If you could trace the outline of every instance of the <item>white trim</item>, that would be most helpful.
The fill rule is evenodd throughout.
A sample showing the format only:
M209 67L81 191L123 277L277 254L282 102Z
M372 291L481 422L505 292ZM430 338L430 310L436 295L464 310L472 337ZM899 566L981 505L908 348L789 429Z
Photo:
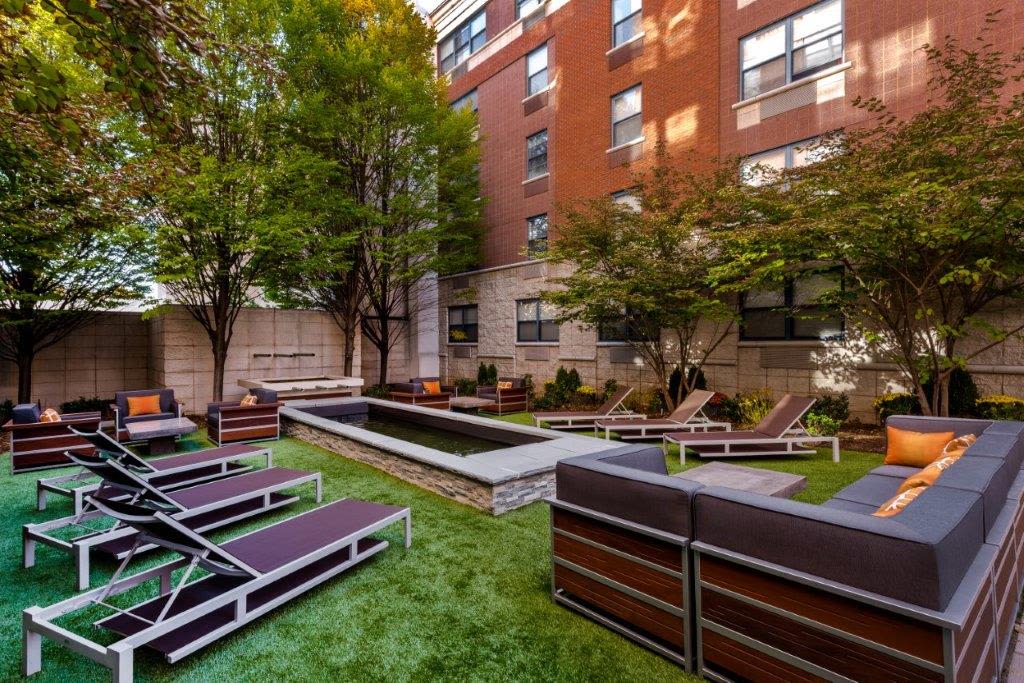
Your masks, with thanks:
M521 185L526 185L533 182L547 178L550 176L550 172L546 172L542 174L531 178L526 180L522 181Z
M439 281L445 281L450 279L488 273L512 268L516 268L538 263L545 262L546 258L536 258L538 259L527 260L470 271L437 277Z
M618 145L608 149L606 149L606 154L612 153L635 145L642 143L646 140L646 136L643 135L638 138L632 140Z
M786 84L731 105L731 110L738 110L796 88L846 70L852 68L854 62L850 61L842 63Z
M541 90L525 97L520 102L524 104L529 100L549 91L552 90L557 83L557 76L555 79L549 82L547 86Z
M641 31L640 33L606 51L606 56L609 56L618 51L630 45L639 40L643 39L645 35L645 31Z

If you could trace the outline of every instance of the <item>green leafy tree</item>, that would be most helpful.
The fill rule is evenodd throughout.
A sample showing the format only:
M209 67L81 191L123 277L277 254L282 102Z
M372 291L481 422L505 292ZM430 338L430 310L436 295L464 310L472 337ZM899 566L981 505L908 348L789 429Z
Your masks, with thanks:
M728 296L719 295L712 287L707 274L720 260L719 231L739 220L744 206L735 168L724 164L704 172L684 173L675 166L663 147L659 147L656 164L646 172L634 173L634 194L640 209L602 197L572 207L557 227L557 238L551 242L548 260L571 267L571 273L553 280L559 286L544 293L544 298L559 308L561 322L573 321L597 328L615 327L655 374L665 405L674 406L691 390L705 362L734 327L735 307ZM678 363L695 368L672 394L669 389L670 375Z
M819 303L839 308L878 351L901 368L924 412L948 415L950 374L987 350L1021 334L1024 324L987 315L1001 305L1020 300L1024 287L1024 98L1019 87L1007 87L1022 80L1021 55L1007 56L983 41L971 50L948 38L942 45L923 47L933 73L927 105L911 118L899 119L877 99L856 99L857 106L876 116L870 125L830 136L817 148L818 163L779 175L760 189L765 212L736 232L731 261L719 272L743 275L746 285L782 280L796 272L843 265L845 287L821 297Z
M225 363L235 323L242 309L260 299L260 286L284 262L310 216L293 201L294 175L302 171L279 139L282 102L278 88L272 42L277 34L276 5L260 0L209 2L205 8L217 44L193 64L194 70L203 75L205 92L184 92L175 97L170 111L174 124L163 149L172 168L159 189L156 215L157 279L166 287L169 302L182 305L205 331L210 341L214 367L213 400L222 399Z

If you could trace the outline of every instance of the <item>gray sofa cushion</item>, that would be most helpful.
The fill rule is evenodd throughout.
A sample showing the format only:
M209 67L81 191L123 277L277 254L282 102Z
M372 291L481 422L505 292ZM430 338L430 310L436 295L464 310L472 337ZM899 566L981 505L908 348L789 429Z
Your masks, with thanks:
M899 477L884 476L869 474L849 485L834 495L833 499L840 499L874 507L874 511L883 503L895 495L904 479Z
M979 493L982 497L984 508L985 528L986 534L990 531L997 518L1007 503L1008 494L1013 480L1010 462L1001 459L980 457L972 458L963 457L942 473L934 486L959 489Z
M172 412L161 412L163 413L141 415L125 417L121 420L123 426L129 424L146 421L169 419L177 417L177 414Z
M41 415L40 405L33 403L25 403L14 406L12 410L12 419L15 424L31 424L38 423Z
M821 506L839 510L843 510L860 514L871 515L877 511L878 506L875 506L837 498L833 498L821 504Z
M691 501L693 494L702 486L694 482L667 475L663 455L658 447L625 446L600 453L564 459L556 465L556 496L561 501L685 537L692 537Z
M892 477L897 477L904 479L920 472L920 468L896 465L883 465L872 470L870 474Z
M994 423L989 420L916 416L901 415L888 417L885 424L899 429L921 432L953 431L957 437L969 434L980 435Z
M278 394L276 390L261 388L252 388L248 393L257 397L258 404L276 403L278 400Z
M694 525L698 541L864 590L933 609L945 608L985 538L982 498L976 493L948 488L930 487L898 516L886 518L717 487L705 487L694 495Z
M1011 433L1002 433L989 430L981 434L975 443L965 452L965 456L993 458L1007 461L1012 469L1017 470L1021 469L1024 452L1024 444L1020 435Z

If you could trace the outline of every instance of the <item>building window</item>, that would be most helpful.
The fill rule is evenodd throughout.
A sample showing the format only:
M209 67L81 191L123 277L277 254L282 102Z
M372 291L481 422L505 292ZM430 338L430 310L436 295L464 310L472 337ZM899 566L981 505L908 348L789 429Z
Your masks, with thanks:
M807 76L839 63L843 53L842 0L826 0L740 40L741 80L741 99L747 99Z
M527 218L527 253L530 258L534 258L542 254L547 251L548 231L548 218L547 214L543 214Z
M533 95L542 91L548 87L548 55L547 46L546 44L538 48L528 54L526 59L527 75L527 96Z
M527 138L526 145L527 167L527 180L541 176L548 173L548 162L547 153L548 131L545 129Z
M816 303L821 295L842 286L840 273L832 272L807 275L793 279L784 286L775 289L753 290L743 295L741 339L750 340L842 340L844 335L844 319L835 311Z
M656 337L656 333L645 325L637 321L633 316L623 313L622 319L614 323L598 325L598 342L628 342L653 341Z
M740 174L744 182L748 184L758 186L770 181L774 173L788 169L797 168L820 161L830 153L827 145L821 145L821 138L812 138L745 157L740 164Z
M641 86L637 85L612 97L611 102L612 137L612 148L638 140L642 134Z
M451 103L451 107L455 110L468 109L474 113L478 111L478 101L477 90L475 89Z
M634 38L640 33L642 16L642 0L612 0L612 14L613 48L629 41Z
M559 338L559 325L555 322L556 311L551 305L536 299L517 301L517 342L557 342Z
M439 46L440 69L442 73L448 72L482 47L487 42L486 29L486 11L482 10L458 27L441 42Z
M516 0L516 18L518 19L531 14L543 4L544 0Z
M635 212L639 212L641 208L639 199L633 190L624 189L613 193L611 196L613 203L626 207Z
M474 343L478 341L478 305L463 305L448 308L448 343Z

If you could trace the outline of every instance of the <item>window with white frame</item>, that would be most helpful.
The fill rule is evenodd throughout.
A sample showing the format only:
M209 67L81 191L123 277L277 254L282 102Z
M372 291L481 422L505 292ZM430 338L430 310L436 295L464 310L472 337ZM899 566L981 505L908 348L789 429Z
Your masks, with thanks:
M616 47L633 39L641 32L642 14L642 0L612 0L612 46Z
M477 90L474 89L451 103L451 107L455 110L468 109L473 112L478 112L478 101Z
M614 203L628 208L633 211L639 212L641 208L639 199L633 190L625 189L612 193L611 198Z
M527 228L527 253L530 258L534 258L541 255L547 251L548 237L548 217L546 213L526 218Z
M545 129L527 138L526 142L527 172L527 180L542 176L548 173L548 160L547 153L548 131Z
M555 308L551 305L538 299L517 300L517 342L557 342L559 338L559 327L556 321L557 314Z
M531 14L538 8L543 5L544 0L516 0L516 18L518 19Z
M439 43L440 72L444 73L449 71L482 47L487 42L486 29L486 17L485 10L481 9L478 13L462 24Z
M642 135L642 122L641 85L637 85L611 97L612 148L640 139Z
M741 177L745 183L757 186L769 182L776 173L786 169L797 168L822 160L830 153L829 145L823 144L820 138L812 138L751 155L743 159L740 165L740 171Z
M527 96L533 95L546 89L548 85L548 56L547 43L534 50L528 54L526 59L527 79Z
M834 308L819 303L823 295L842 287L841 272L837 270L800 276L776 288L752 290L743 295L742 310L741 339L750 340L841 340L844 336L844 319Z
M740 40L740 54L741 68L740 83L741 99L747 99L805 77L839 63L843 54L842 0L826 0L756 32Z

